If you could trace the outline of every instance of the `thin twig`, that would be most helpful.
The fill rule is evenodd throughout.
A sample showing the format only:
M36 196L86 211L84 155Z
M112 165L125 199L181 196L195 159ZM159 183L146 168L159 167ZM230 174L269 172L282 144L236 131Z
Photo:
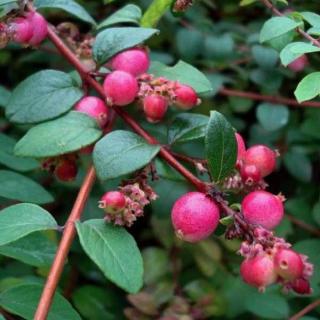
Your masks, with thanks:
M309 224L305 223L305 222L298 219L288 214L286 214L287 218L293 223L302 229L303 229L314 235L318 237L320 237L320 230L316 228Z
M219 94L221 95L228 96L234 96L253 100L260 101L264 101L277 104L283 104L296 107L309 107L320 108L320 102L311 101L300 103L293 99L286 98L277 96L262 95L257 93L244 91L235 90L224 88L223 88L219 90Z
M320 299L317 300L308 305L303 309L290 318L289 320L298 320L311 311L317 307L320 306Z

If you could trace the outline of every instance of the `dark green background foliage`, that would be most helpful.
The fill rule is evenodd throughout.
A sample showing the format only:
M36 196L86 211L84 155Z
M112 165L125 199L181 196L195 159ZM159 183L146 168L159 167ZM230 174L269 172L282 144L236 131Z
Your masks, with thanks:
M263 295L243 283L239 276L240 257L236 253L240 243L216 235L198 244L181 244L176 241L170 222L170 209L176 198L192 188L183 178L160 160L155 161L160 180L152 184L159 197L129 231L133 238L122 229L104 230L101 224L102 212L96 205L102 193L119 185L119 177L102 169L98 173L102 179L96 183L85 210L82 220L93 220L76 225L80 236L73 244L49 319L122 319L124 310L128 312L141 312L137 319L157 319L157 310L167 308L176 303L182 308L184 304L175 297L174 287L179 283L179 289L190 304L204 310L207 319L287 319L320 295L320 168L320 110L316 108L299 107L261 102L226 95L219 90L224 87L267 95L294 98L294 91L304 76L317 71L320 64L320 57L315 48L303 47L301 52L315 52L308 54L310 64L301 73L294 73L280 64L290 61L292 52L280 51L290 42L301 42L301 38L293 38L290 32L297 25L291 20L286 31L282 20L275 32L280 32L278 39L267 29L260 33L263 25L272 15L258 1L249 6L239 6L239 0L198 0L184 15L174 16L169 9L156 27L161 33L148 41L154 63L151 71L173 79L178 76L194 86L202 95L203 103L192 112L200 115L181 114L176 118L176 112L171 110L162 124L153 125L146 123L134 106L127 109L162 143L170 143L174 151L201 158L210 157L212 162L211 174L219 181L222 170L216 167L217 155L204 148L205 127L211 111L221 112L245 138L248 145L262 143L279 150L281 154L276 172L266 179L273 193L281 192L287 197L286 208L287 216L277 230L278 235L286 237L298 250L309 255L315 266L315 273L312 279L313 295L306 297L281 293L278 286L271 286ZM80 158L80 172L75 182L66 184L60 183L41 170L38 161L16 155L40 157L55 155L75 150L80 146L88 145L99 138L101 133L90 118L72 114L64 115L82 95L78 78L64 59L52 52L53 46L47 41L40 50L25 49L13 44L0 51L0 203L1 209L0 218L22 226L17 235L10 228L0 232L0 307L31 320L60 237L51 229L57 229L56 223L39 205L52 214L59 225L64 225L91 159L85 156ZM141 14L136 7L130 9L128 14L106 18L128 3L139 5L143 13L152 1L97 0L79 1L91 15L76 6L69 7L73 15L58 8L50 9L50 1L38 0L36 4L52 24L68 21L76 22L83 33L88 32L95 23L90 16L97 22L99 30L121 20L136 28ZM20 100L15 98L8 103L10 92L23 80L43 69L63 71L54 75L59 84L56 95L51 95L50 111L42 110L37 97L37 84L33 97L24 92L24 99L31 109L16 115ZM144 165L158 152L157 148L141 144L144 163L131 163L123 155L121 173L126 174ZM315 97L319 94L319 73L314 75L297 94L299 101ZM318 1L297 1L290 1L290 7L299 12L314 11L320 8ZM114 52L125 48L119 44L113 48L103 48L103 43L95 48L95 56L102 63ZM102 140L95 160L98 166L111 161L103 147L117 142ZM41 214L41 219L31 229L23 223L31 209L24 206L32 206L33 218ZM202 74L181 62L173 68L166 68L163 64L174 66L180 59L204 72L214 89L207 93L208 83ZM41 145L42 130L50 136L57 132L56 144ZM35 203L31 205L18 205L10 217L6 207L15 204L15 200ZM149 29L131 40L136 45L155 31ZM78 136L82 129L86 128L86 134L74 145L72 135ZM320 311L318 307L305 320L319 319ZM141 286L142 262L144 266L143 287L139 294L134 294ZM129 130L119 120L114 129ZM45 75L52 71L39 75L41 85L46 86ZM65 89L70 93L55 107ZM60 129L66 126L74 128L67 135ZM284 1L277 1L278 8L285 9ZM59 146L60 139L66 138L63 149ZM104 259L118 262L110 267ZM140 138L131 136L135 143L140 144ZM124 275L122 268L130 268L130 272ZM101 255L94 249L101 245ZM201 305L207 297L211 303ZM134 239L142 253L142 261ZM20 140L31 127L35 128ZM309 230L301 227L301 223L307 225ZM48 124L36 124L45 120ZM80 125L72 127L74 121ZM61 4L69 1L55 1ZM110 246L116 250L106 250ZM117 288L109 279L117 283ZM95 261L100 269L89 258Z

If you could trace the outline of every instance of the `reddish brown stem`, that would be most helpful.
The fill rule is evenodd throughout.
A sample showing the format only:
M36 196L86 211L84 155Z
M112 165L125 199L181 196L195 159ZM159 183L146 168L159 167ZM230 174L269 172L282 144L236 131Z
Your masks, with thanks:
M289 320L297 320L301 318L308 313L317 307L320 306L320 299L318 299L310 304L300 311L290 318Z
M85 178L66 224L63 233L55 258L50 270L42 295L39 302L38 308L35 315L34 320L44 320L47 318L54 294L58 284L64 265L67 256L71 245L75 235L75 222L79 220L81 216L83 210L87 199L89 195L93 184L95 180L95 169L92 167L90 167Z
M305 222L294 217L288 214L286 214L287 218L293 223L302 229L303 229L314 235L318 237L320 236L320 230L316 228L309 224L305 223Z
M320 102L311 101L300 103L293 99L275 96L263 95L252 92L247 92L235 90L224 88L223 88L219 90L219 94L226 96L234 96L253 100L260 101L266 101L266 102L282 104L289 105L296 107L309 107L320 108Z

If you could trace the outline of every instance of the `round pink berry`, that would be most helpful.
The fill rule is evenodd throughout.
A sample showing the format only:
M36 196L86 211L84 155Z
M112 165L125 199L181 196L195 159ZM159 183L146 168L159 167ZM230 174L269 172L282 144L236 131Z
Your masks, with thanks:
M250 285L259 288L262 292L265 288L265 287L275 282L277 278L277 275L274 268L274 264L272 258L267 255L259 255L253 258L248 258L243 261L240 268L240 273L243 279L246 283Z
M36 12L29 12L26 16L26 17L30 24L31 25L33 34L31 38L28 42L29 44L34 46L38 45L47 37L48 31L48 24L47 22L42 15Z
M258 168L254 165L250 165L244 164L246 165L242 165L240 169L240 174L243 181L245 183L250 185L251 184L259 182L261 179L261 174Z
M108 100L111 104L121 106L127 105L133 102L137 96L138 90L138 83L136 79L130 73L123 71L115 71L106 76L104 82L103 87Z
M93 118L96 120L101 128L105 126L107 122L108 118L108 109L106 105L103 100L97 97L93 96L88 96L83 98L76 104L74 109L77 111L84 113Z
M125 208L126 204L126 199L123 193L122 193L118 191L109 191L103 195L100 201L100 207L104 209L106 213L117 213L121 211Z
M303 55L301 56L292 62L288 65L288 68L295 72L299 72L304 70L305 68L309 63L308 59L306 55Z
M267 229L272 229L276 227L281 221L283 217L284 213L284 209L282 201L280 197L272 194L268 192L260 190L261 191L255 191L250 193L243 199L242 204L242 212L246 221L250 224L259 225Z
M197 192L189 192L179 198L174 204L171 215L172 223L178 237L189 242L196 242L206 238L212 233L213 233L218 225L220 217L218 205L214 201L203 193Z
M284 278L283 279L292 281L302 277L303 273L304 266L303 261L300 255L296 252L290 249L279 249L276 253L274 257L274 260L276 271L280 277Z
M134 76L138 76L146 72L149 68L150 62L148 54L146 50L139 48L134 48L122 52L113 57L110 63L111 69L116 70L126 71Z
M162 96L155 94L151 94L153 95L146 96L143 100L143 106L144 112L147 118L150 122L157 122L161 120L164 116L166 112L168 107L168 103L166 98Z
M20 17L14 19L11 23L9 27L10 32L12 32L12 40L16 42L25 44L29 42L33 35L33 29L31 24L30 21L24 18Z
M274 171L276 166L276 159L277 155L275 151L271 149L264 145L257 145L250 147L246 152L244 158L244 163L248 165L254 165L259 169L262 178L268 175Z
M199 100L197 94L193 88L187 85L179 84L177 84L177 86L174 92L176 96L175 105L180 108L184 110L188 110L192 108L198 104Z

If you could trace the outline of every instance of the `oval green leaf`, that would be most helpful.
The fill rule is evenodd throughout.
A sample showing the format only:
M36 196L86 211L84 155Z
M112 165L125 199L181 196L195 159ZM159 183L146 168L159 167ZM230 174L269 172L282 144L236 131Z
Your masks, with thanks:
M271 40L281 36L295 29L301 25L301 22L297 22L287 17L273 17L265 22L260 33L260 42L263 43Z
M93 25L96 25L96 22L94 20L84 8L76 2L72 0L36 0L34 3L35 7L39 9L44 8L60 9L78 18L83 21L87 22Z
M43 188L40 184L21 174L10 171L4 170L0 170L0 196L9 199L38 204L43 204L52 202L54 200L51 194Z
M259 121L265 130L270 131L274 131L279 129L283 127L288 124L289 118L289 111L287 106L282 105L278 104L267 103L263 103L258 106L256 114Z
M141 9L137 6L132 4L128 4L121 8L117 11L111 15L98 25L98 29L101 29L107 27L111 25L122 23L126 23L139 24L142 14Z
M101 130L98 127L96 121L85 114L76 111L72 111L65 116L52 121L40 124L30 129L23 138L19 140L15 147L14 151L16 156L40 158L55 156L78 150L93 143L94 142L99 139L102 134Z
M209 117L200 114L188 113L180 113L174 118L172 122L169 126L168 135L168 140L170 144L179 143L183 143L205 137L206 128L209 120Z
M0 211L0 244L1 246L15 241L23 237L36 231L45 230L52 230L57 229L58 226L56 222L49 212L36 205L25 203L19 204L8 207Z
M53 261L56 252L57 246L55 242L51 240L46 236L43 233L37 232L31 234L16 241L6 245L0 246L0 254L20 261L26 264L38 267L47 267L51 265Z
M96 219L94 220L89 220L83 223L77 222L76 226L82 247L86 253L97 265L108 279L123 289L131 293L138 292L143 283L143 261L139 250L133 237L123 228L107 224L103 219Z
M103 180L115 178L131 173L146 166L156 155L160 151L160 146L148 144L144 139L129 131L117 130L108 134L95 145L93 156L94 164L99 178Z
M316 47L311 44L303 42L295 42L289 44L281 51L280 55L281 63L285 66L286 66L292 62L306 53L319 52L320 48Z
M14 155L14 147L17 141L13 139L13 138L2 133L0 133L0 163L5 166L6 166L11 169L24 172L27 171L33 170L39 167L39 163L36 160L28 158L24 158L18 157Z
M43 70L32 75L19 84L12 93L6 109L6 116L13 122L26 124L27 123L36 123L55 118L71 109L73 106L84 94L70 75L60 71L50 70Z
M100 64L104 63L117 53L129 48L133 47L143 42L155 34L159 31L156 29L146 28L132 27L121 27L117 28L109 28L100 32L97 36L93 48L93 55L95 60Z
M296 98L300 103L306 101L310 100L316 97L320 94L320 72L314 72L304 77L299 83L294 93Z
M33 320L34 316L43 288L40 284L24 284L22 285L15 286L5 291L0 294L0 306L11 313L20 316L24 319ZM54 296L52 305L51 305L47 320L82 320L78 314L73 308L69 302L60 294L57 291Z
M234 130L230 123L228 122L222 114L216 111L212 111L210 114L210 119L208 124L206 133L205 140L206 157L208 161L208 166L210 173L212 177L215 182L220 182L230 174L234 169L237 157L237 147Z

